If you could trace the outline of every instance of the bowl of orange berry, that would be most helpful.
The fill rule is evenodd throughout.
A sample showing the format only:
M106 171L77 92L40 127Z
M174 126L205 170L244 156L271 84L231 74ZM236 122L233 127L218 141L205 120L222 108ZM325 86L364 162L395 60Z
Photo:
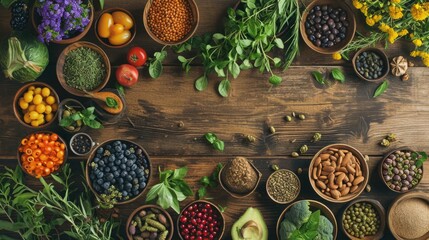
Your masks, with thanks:
M54 120L57 116L58 105L59 99L58 95L53 88L49 85L45 83L39 82L33 82L25 85L20 88L15 95L14 100L14 105L13 107L15 116L22 125L32 128L41 128L49 126Z
M31 176L38 178L45 177L57 172L66 161L68 156L68 150L64 140L57 134L49 131L43 131L30 134L22 139L19 146L17 155L19 164L24 172Z

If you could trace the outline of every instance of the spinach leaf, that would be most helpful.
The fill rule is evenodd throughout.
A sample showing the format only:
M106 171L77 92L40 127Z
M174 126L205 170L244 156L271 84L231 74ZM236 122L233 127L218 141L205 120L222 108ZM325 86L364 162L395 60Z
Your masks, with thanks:
M375 98L379 96L387 90L389 86L389 84L387 80L386 80L378 86L374 93L373 98Z
M332 69L331 73L333 78L336 80L340 81L342 83L346 82L345 81L345 77L343 73L340 69L336 68L335 68L333 69Z

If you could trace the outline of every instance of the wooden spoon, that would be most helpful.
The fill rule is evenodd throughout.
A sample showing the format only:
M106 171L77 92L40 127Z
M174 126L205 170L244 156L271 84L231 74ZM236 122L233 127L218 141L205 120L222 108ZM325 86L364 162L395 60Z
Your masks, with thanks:
M124 107L123 103L120 97L116 94L115 93L106 91L107 92L98 92L94 93L86 92L86 94L94 100L105 110L109 113L112 114L116 115L121 113ZM106 103L107 98L111 98L115 100L117 102L117 106L115 107L109 107Z

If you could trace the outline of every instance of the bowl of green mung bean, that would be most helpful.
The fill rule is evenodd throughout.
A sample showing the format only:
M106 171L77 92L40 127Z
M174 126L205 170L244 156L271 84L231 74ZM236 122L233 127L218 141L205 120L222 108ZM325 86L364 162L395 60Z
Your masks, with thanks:
M63 50L57 61L56 69L57 77L62 87L71 94L78 96L89 96L86 94L98 92L105 87L110 77L111 68L109 59L106 53L99 47L93 43L80 41L70 45Z

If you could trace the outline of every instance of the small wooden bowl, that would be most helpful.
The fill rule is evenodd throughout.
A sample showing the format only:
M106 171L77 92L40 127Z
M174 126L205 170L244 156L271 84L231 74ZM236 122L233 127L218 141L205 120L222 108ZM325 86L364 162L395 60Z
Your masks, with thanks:
M179 41L175 42L167 42L159 39L151 30L147 21L150 7L151 7L152 1L153 0L149 0L146 4L143 13L143 21L145 29L148 34L153 40L162 45L169 45L169 46L182 44L183 43L190 39L195 33L198 27L199 23L199 12L198 7L195 1L193 0L185 0L189 2L193 17L191 30L189 32L184 38Z
M77 100L69 98L67 98L60 102L58 109L58 122L60 123L62 119L62 115L66 105L74 108L77 110L83 110L84 108L83 104ZM70 133L75 133L83 130L86 126L82 124L80 130L76 131L71 131L64 127L61 128Z
M287 204L292 202L297 198L299 194L301 189L301 185L300 181L298 177L293 171L286 169L281 169L271 173L266 182L266 190L269 197L275 202L279 204ZM284 202L279 201L275 199L272 195L269 194L268 189L268 184L272 178L273 174L279 171L282 171L292 173L292 174L296 179L298 182L298 190L295 195L291 200ZM287 185L290 183L284 182L285 185Z
M390 67L388 58L384 51L381 50L381 49L369 47L370 48L363 48L356 52L352 60L352 62L353 68L356 74L360 79L370 82L379 82L385 78L388 74L390 70ZM371 52L373 52L380 56L383 61L384 72L383 75L378 78L374 79L370 79L365 77L358 72L356 62L357 58L361 53L366 51Z
M327 0L315 0L308 5L302 15L300 25L300 29L301 35L303 39L307 46L308 46L313 50L319 53L324 54L332 54L339 51L349 44L353 40L356 30L356 21L355 16L353 11L350 7L345 1ZM342 41L335 45L331 47L327 48L318 47L311 42L308 38L306 31L305 24L307 17L309 13L316 5L329 5L336 8L340 7L347 12L347 16L349 23L346 36Z
M404 151L417 152L408 147L404 146L406 147L401 147L393 150L384 156L383 160L381 161L380 162L378 166L378 172L380 177L387 188L392 191L398 193L405 193L410 191L417 187L418 185L421 181L421 179L420 178L419 183L417 183L417 185L410 189L406 191L398 191L394 189L390 188L390 187L385 180L383 176L383 166L384 162L389 156L397 151ZM424 173L424 168L423 164L421 168L422 170L422 176Z
M429 239L429 231L421 237L412 239L403 238L397 234L393 225L393 213L394 211L398 206L403 201L415 198L420 199L426 201L428 205L429 203L429 195L428 193L420 192L411 192L404 194L397 197L393 202L388 211L388 216L387 220L389 228L393 236L398 240L425 240Z
M220 210L216 205L211 202L204 200L195 200L184 207L178 217L176 222L177 226L176 226L178 233L179 238L182 240L184 240L180 232L180 217L182 216L184 211L190 206L196 203L198 204L199 203L210 204L215 211L216 211L222 222L221 224L221 228L218 233L218 237L215 238L218 239L222 239L225 229L225 219L221 211Z
M136 215L142 210L148 209L152 209L153 208L158 210L165 216L166 216L168 223L169 221L170 226L168 235L166 239L169 240L171 240L173 236L174 230L174 224L170 214L167 211L160 207L156 205L143 205L134 210L129 216L126 223L126 235L129 240L133 240L133 238L129 232L129 227L131 224L131 222Z
M348 238L352 240L377 240L382 239L384 235L384 231L386 224L386 215L384 207L381 205L379 201L371 199L358 199L353 201L347 206L343 212L342 217L340 220L341 229ZM345 228L344 229L343 220L345 214L349 208L353 205L357 203L363 203L363 202L371 204L374 208L378 214L380 219L380 226L376 234L374 235L366 236L363 238L357 238L349 234Z
M309 166L309 180L312 187L315 192L322 198L330 202L338 203L342 203L350 201L354 199L360 195L364 190L368 182L369 178L369 170L368 165L364 157L360 151L353 147L349 145L345 144L332 144L323 148L316 153L313 158ZM340 197L339 199L335 199L321 192L321 191L316 185L312 175L314 163L319 155L328 148L337 148L347 150L353 153L354 156L359 160L362 173L364 180L360 185L358 189L353 194L349 193L344 197Z
M219 172L218 179L218 180L222 188L233 197L236 198L244 198L252 194L256 189L260 182L262 175L262 173L256 168L252 162L248 161L249 163L252 167L257 173L258 174L258 178L255 186L250 192L243 194L235 193L230 191L223 183L221 176L223 170L226 165L225 164Z
M84 37L89 31L93 22L94 16L94 9L93 5L90 1L86 1L88 2L89 10L90 10L89 15L89 19L90 21L83 31L77 35L70 38L59 40L52 40L51 42L58 44L67 44L67 45L78 41ZM37 18L39 18L41 18L36 14L36 8L33 4L33 6L30 12L30 17L32 24L33 27L38 34L38 22ZM39 20L40 23L40 19Z
M134 142L129 140L117 139L111 139L113 140L108 140L100 144L92 150L91 154L90 154L86 163L85 174L86 182L90 189L97 198L101 198L98 192L96 192L92 185L92 184L91 180L89 176L90 172L90 165L95 156L97 151L100 147L104 147L106 144L111 143L117 140L119 140L122 142L135 145L142 149L143 153L146 157L148 162L149 168L149 175L147 179L147 184L145 188L136 196L127 200L123 201L119 201L114 205L124 205L132 202L139 198L145 193L148 188L148 184L150 183L152 176L152 166L150 158L148 154L144 148L140 145Z
M301 200L291 204L283 210L277 221L276 229L277 239L281 239L279 234L281 222L284 220L284 216L287 211L295 204L299 202L306 201L310 202L310 209L311 211L315 211L319 210L321 211L321 215L323 215L332 223L333 227L333 238L334 240L337 238L338 232L338 228L336 219L334 214L333 213L327 206L320 202L313 200Z
M59 104L59 97L56 91L49 85L45 83L41 82L31 82L22 86L16 93L14 97L13 104L13 108L14 114L15 116L22 125L33 129L39 129L47 127L51 125L55 120L58 114L59 110L55 111L54 115L51 121L47 122L44 124L37 127L34 127L29 124L25 123L23 119L24 115L19 105L19 100L28 89L30 86L41 87L41 88L46 87L50 89L51 93L54 97L57 104Z
M106 75L104 79L100 85L92 91L87 91L90 93L94 93L99 91L105 87L109 80L111 71L110 61L106 53L99 47L93 43L81 41L82 42L77 42L70 45L64 49L58 58L56 66L56 71L57 77L62 87L68 92L74 95L79 96L86 97L88 96L86 92L76 89L72 87L67 84L64 76L63 71L66 55L71 51L78 48L82 47L86 47L90 48L98 53L103 58L106 71Z
M64 166L68 159L68 147L66 142L60 135L56 134L58 135L58 140L64 144L65 145L64 154L64 158L63 162L59 168L55 171L51 172L48 176L44 177L50 177L51 174L54 174L60 171L63 166ZM28 175L29 176L34 177L36 176L32 175L25 170L22 165L21 160L21 156L23 154L18 151L20 150L17 150L17 157L18 163L24 173ZM43 133L44 134L55 134L57 133L55 133L51 131L44 131L45 130L36 132L26 135L25 138L27 138L33 134ZM18 147L18 148L21 147L21 141Z
M118 8L114 7L116 8L109 8L102 11L96 21L94 25L94 29L96 38L104 45L111 48L121 48L128 45L128 44L132 42L136 35L137 31L135 18L133 16L128 10L122 8ZM131 18L133 22L133 26L130 30L131 34L131 38L125 43L121 45L114 45L110 44L107 38L101 38L98 34L98 22L101 16L105 13L112 13L117 11L120 11L126 13Z

